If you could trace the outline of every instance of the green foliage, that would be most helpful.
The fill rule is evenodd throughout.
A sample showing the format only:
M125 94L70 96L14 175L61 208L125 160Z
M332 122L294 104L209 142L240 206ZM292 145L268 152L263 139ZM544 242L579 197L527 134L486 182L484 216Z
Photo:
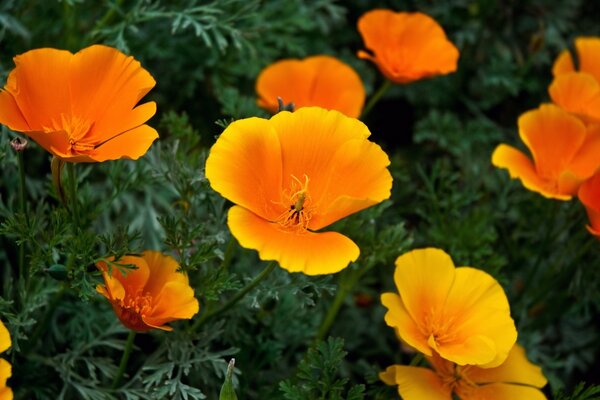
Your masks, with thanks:
M563 392L562 391L555 394L557 400L593 400L600 399L600 386L593 385L586 387L583 383L579 383L570 395Z

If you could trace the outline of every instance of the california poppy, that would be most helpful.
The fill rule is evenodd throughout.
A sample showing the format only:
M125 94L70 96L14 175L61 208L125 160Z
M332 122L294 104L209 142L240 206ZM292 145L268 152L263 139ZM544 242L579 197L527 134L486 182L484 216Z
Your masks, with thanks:
M97 291L109 300L117 316L126 327L133 330L143 332L152 329L172 330L166 323L179 319L189 319L199 311L199 303L194 296L194 290L190 287L187 275L178 271L179 265L173 258L156 251L147 250L141 256L125 256L116 261L119 265L136 267L123 274L115 264L109 268L109 262L101 261L96 264L101 271L104 279L104 285L97 285Z
M382 303L388 310L385 316L386 323L393 328L405 343L422 353L431 357L436 352L443 358L459 365L480 365L484 367L498 366L505 360L517 337L516 329L510 314L509 304L503 289L495 279L483 271L469 267L455 267L449 255L440 249L426 248L411 251L397 258L394 280L399 293L384 293L381 297Z
M520 151L510 146L502 144L497 147L492 156L492 162L496 167L508 169L511 178L519 178L527 189L537 192L546 197L563 200L568 200L575 195L580 184L594 173L600 166L600 130L598 126L586 126L583 122L554 105L546 104L535 110L527 112L520 117L518 123L520 136L522 140L532 153L533 161Z
M576 69L570 52L564 49L555 62L552 71L555 78L549 88L549 92L553 102L565 110L578 115L587 121L600 122L600 37L580 37L575 40L575 45L578 61L578 69Z
M448 40L442 27L433 19L427 15L419 12L396 12L385 9L376 9L363 14L358 21L358 29L369 52L363 51L358 51L358 57L371 60L377 65L383 75L393 82L400 83L406 83L429 77L448 74L456 71L459 52L452 42Z
M492 368L484 368L470 365L462 366L443 359L438 355L434 353L432 357L426 357L433 369L411 366L395 365L388 367L385 372L380 373L380 379L389 385L398 385L398 391L403 400L452 400L454 395L463 400L477 400L481 399L494 400L546 400L545 396L539 389L546 385L547 381L539 367L533 364L527 359L524 349L516 344L509 353L505 361L499 366Z
M300 60L296 59L287 59L278 61L270 65L261 71L256 83L256 91L259 97L258 105L275 114L279 108L278 97L286 104L293 103L296 109L307 106L317 106L328 109L340 111L348 116L357 118L360 114L365 100L365 91L362 81L357 73L348 65L333 57L325 55L317 55Z
M12 389L6 386L8 378L10 378L12 373L12 368L10 364L5 360L0 358L0 400L12 400L13 394ZM4 325L2 321L0 321L0 353L6 351L11 345L11 340L10 335L8 331Z
M598 172L593 176L584 182L580 187L578 193L578 198L585 207L589 218L590 224L587 228L594 235L600 238L600 172Z
M236 204L228 212L228 224L232 233L243 247L257 250L261 259L278 261L281 267L291 272L303 272L309 275L334 273L344 268L359 256L359 248L352 240L336 232L317 232L338 220L389 198L393 178L388 170L389 159L379 146L368 140L369 130L362 122L336 111L329 111L316 107L304 107L292 113L286 111L278 113L270 119L250 118L234 122L227 127L211 149L206 164L206 175L213 189Z
M24 133L53 155L67 162L97 162L122 158L136 159L143 155L158 136L157 132L144 123L157 111L154 101L135 106L155 84L155 80L133 57L127 56L113 48L101 45L93 45L74 54L64 50L45 48L32 50L13 58L16 66L9 74L6 86L0 93L0 123L7 125L10 129Z

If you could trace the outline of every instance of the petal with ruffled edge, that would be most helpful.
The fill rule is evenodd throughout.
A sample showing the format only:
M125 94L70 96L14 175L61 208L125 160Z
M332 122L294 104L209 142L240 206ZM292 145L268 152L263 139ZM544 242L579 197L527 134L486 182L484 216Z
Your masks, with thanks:
M557 76L549 87L548 90L553 102L568 112L597 121L600 121L600 84L592 75L580 72L564 73Z
M331 274L339 271L358 258L360 249L348 238L335 232L314 233L310 232L296 233L283 230L278 224L269 222L249 211L239 206L233 206L228 212L228 225L232 234L239 242L242 247L257 250L262 260L276 260L281 267L291 272L302 272L308 275Z
M389 367L379 375L380 379L385 383L389 385L398 385L398 392L403 400L451 400L452 396L449 387L444 384L440 377L430 370L425 368L395 365Z
M384 318L387 325L391 327L395 328L398 336L407 344L425 355L431 356L432 352L426 336L423 332L418 323L410 316L405 307L400 296L394 293L383 293L381 296L381 302L388 310Z

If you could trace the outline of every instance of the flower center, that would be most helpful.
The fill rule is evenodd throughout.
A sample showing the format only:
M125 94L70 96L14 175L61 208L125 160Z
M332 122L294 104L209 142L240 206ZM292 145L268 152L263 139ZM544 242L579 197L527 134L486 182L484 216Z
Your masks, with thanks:
M51 127L45 127L43 131L48 132L65 131L68 137L69 146L68 148L69 152L76 154L93 150L96 146L94 144L86 143L83 140L92 127L94 122L76 116L61 114L61 121L53 120Z
M455 317L449 317L441 318L440 315L433 310L430 310L424 317L425 322L422 329L423 333L428 336L428 341L431 347L435 348L436 350L438 345L450 342L454 340L457 334L453 330L453 324L455 320Z
M120 311L120 318L124 325L133 330L142 331L148 330L147 326L143 321L143 317L147 315L151 312L153 303L153 297L147 293L138 293L132 296L127 296L123 299L117 300Z
M311 198L308 189L309 178L304 174L304 183L292 174L291 186L289 190L285 190L282 194L283 201L281 203L285 209L275 221L283 228L298 233L306 232L314 208L311 203Z
M447 360L442 359L437 352L433 352L433 356L431 362L437 374L441 379L444 385L447 387L453 392L462 398L469 393L472 389L478 386L470 380L467 375L468 371L472 366L461 366Z

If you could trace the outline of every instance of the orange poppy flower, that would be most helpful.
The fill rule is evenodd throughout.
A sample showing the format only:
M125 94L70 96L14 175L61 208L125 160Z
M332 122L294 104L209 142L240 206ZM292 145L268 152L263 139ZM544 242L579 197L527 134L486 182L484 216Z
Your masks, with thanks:
M285 104L293 103L296 108L308 106L317 106L328 109L340 111L350 117L359 118L365 99L365 90L361 78L350 66L333 57L324 55L319 55L306 58L302 60L292 59L281 60L270 65L261 71L256 83L256 90L259 97L257 101L258 105L273 113L278 111L278 97L282 99Z
M539 389L546 385L547 381L539 367L533 364L527 359L524 349L520 345L515 345L510 352L504 363L497 367L485 369L477 366L461 366L443 359L437 354L427 358L433 369L418 367L395 365L388 367L385 372L380 373L380 380L389 385L398 385L398 392L403 400L452 400L454 395L463 400L513 400L517 399L536 400L546 400L545 396Z
M392 178L388 170L389 159L379 146L368 140L369 130L362 122L336 111L329 111L316 107L304 107L292 113L286 111L278 113L269 120L258 118L243 119L230 124L211 149L206 164L206 175L213 189L236 204L228 212L228 226L243 247L257 250L261 259L278 261L281 267L291 272L303 272L309 275L334 273L344 268L359 256L359 247L347 237L335 232L316 232L340 219L389 198Z
M429 77L448 74L456 71L459 54L458 50L447 38L442 28L434 19L423 13L397 12L385 9L376 9L363 14L358 21L358 28L366 47L371 53L363 51L358 52L358 57L371 60L377 65L383 75L393 82L400 83L406 83Z
M505 360L517 337L515 326L510 314L510 307L503 289L495 279L483 271L468 267L455 267L449 255L440 249L426 248L411 251L397 258L394 280L399 293L383 293L380 299L388 311L385 315L385 323L394 328L404 342L427 356L437 353L443 358L459 365L480 365L487 368L498 366Z
M13 58L16 66L10 73L4 90L0 91L0 122L15 131L23 132L50 153L66 162L97 162L122 158L136 159L143 155L158 136L155 130L144 123L155 114L156 106L153 101L135 107L141 98L155 85L154 79L137 61L113 48L100 45L93 45L74 54L67 51L48 48L32 50Z
M173 329L163 324L179 319L189 319L199 311L199 305L186 275L178 271L179 265L173 258L156 251L146 251L140 256L125 256L119 259L118 263L122 265L134 265L136 269L128 270L125 275L114 266L110 270L107 262L101 261L96 264L102 273L105 284L97 286L97 291L110 301L117 316L127 328L141 332L156 328L168 331Z
M578 194L579 199L585 207L589 218L590 223L587 227L590 233L600 238L600 171L582 184L579 189Z
M548 89L553 102L565 110L580 116L587 121L600 122L600 37L580 37L575 40L575 46L577 53L579 69L576 70L569 50L564 50L554 63L553 70L554 80Z
M13 400L13 394L12 389L6 386L7 379L11 377L12 371L11 365L4 359L0 359L0 400ZM11 345L11 340L10 335L8 331L4 325L2 321L0 321L0 353L6 351Z
M502 144L497 147L492 156L492 164L500 168L507 168L512 178L519 178L527 189L537 192L548 198L563 200L569 200L576 193L579 186L583 181L593 175L600 165L600 130L598 126L591 126L587 127L577 118L571 115L554 105L546 104L537 109L523 114L518 121L520 137L532 153L533 161L520 151L510 146Z

